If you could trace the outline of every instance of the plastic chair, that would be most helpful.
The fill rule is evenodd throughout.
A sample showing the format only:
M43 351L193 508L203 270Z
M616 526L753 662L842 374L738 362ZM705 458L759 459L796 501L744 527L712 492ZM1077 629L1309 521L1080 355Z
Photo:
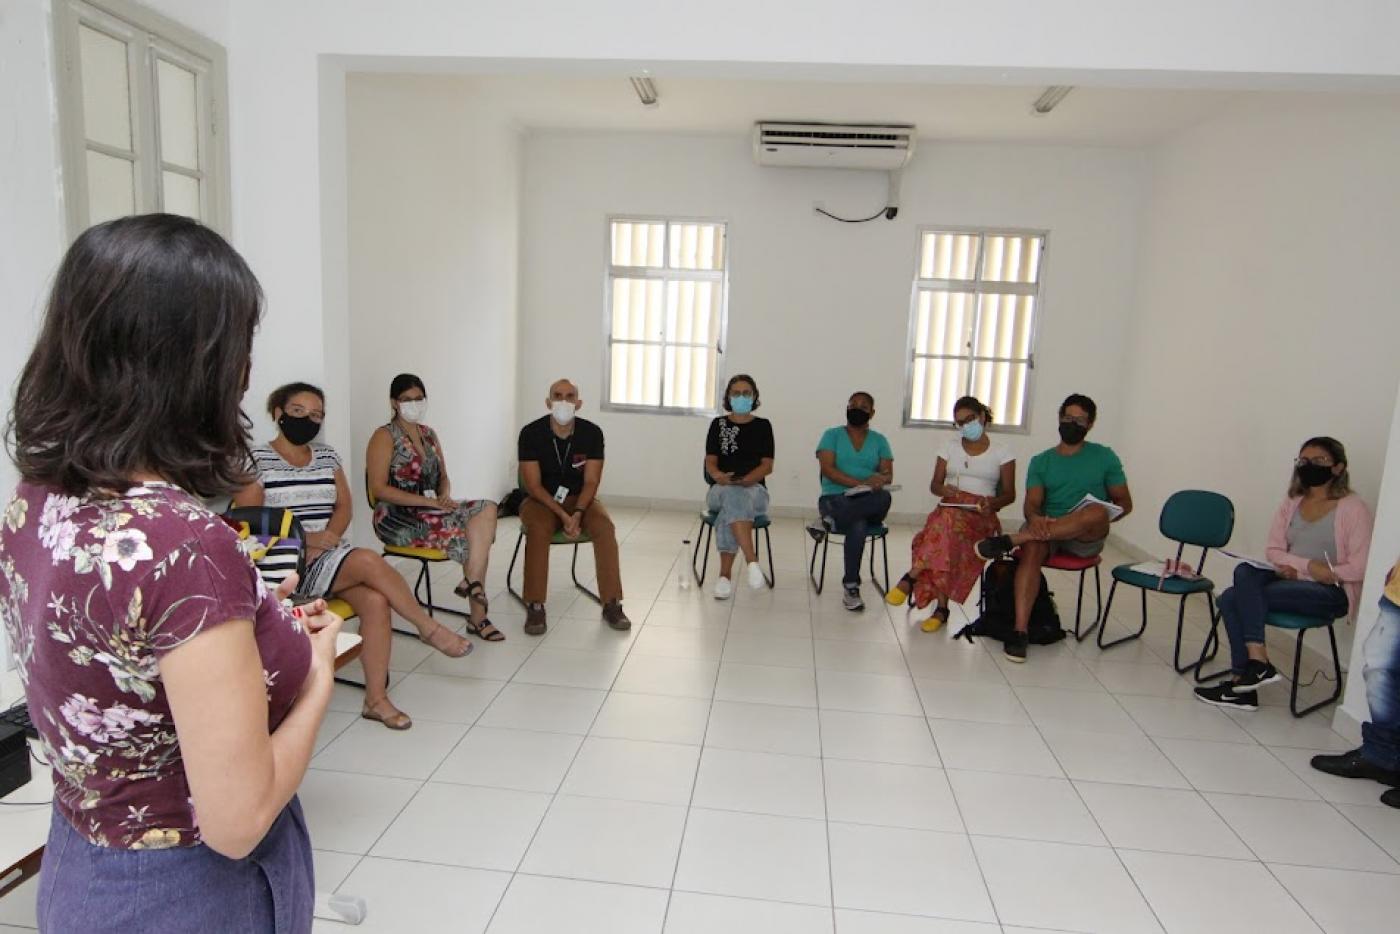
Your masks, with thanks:
M1213 595L1214 583L1204 576L1193 579L1169 577L1164 580L1155 575L1133 570L1133 565L1125 564L1113 568L1113 581L1097 637L1098 647L1106 649L1140 637L1147 626L1147 592L1152 590L1180 597L1173 660L1176 672L1193 671L1197 681L1208 680L1222 673L1202 677L1200 673L1205 662L1215 657L1220 647L1214 624L1203 646L1200 658L1195 662L1183 666L1180 657L1186 601L1193 594L1205 594L1212 620L1217 619ZM1201 547L1201 554L1194 571L1201 573L1209 550L1227 545L1233 532L1234 508L1228 497L1210 491L1186 490L1173 493L1163 506L1159 516L1159 530L1163 536L1177 543L1176 560L1181 561L1187 545ZM1116 589L1120 583L1139 588L1141 595L1142 621L1138 631L1108 642L1103 641Z
M1290 710L1295 717L1301 717L1335 702L1341 697L1343 690L1342 670L1334 627L1335 621L1346 617L1327 618L1307 616L1293 613L1269 612L1266 616L1266 625L1297 631L1298 635L1295 649L1290 698ZM1332 653L1335 689L1330 696L1300 711L1297 705L1304 638L1307 631L1325 627L1327 631Z
M426 609L430 616L439 611L465 619L471 618L469 612L454 608L437 605L433 602L430 565L450 561L449 557L445 551L435 548L400 546L381 543L383 556L404 558L418 562L420 570L414 584L413 593L418 603ZM378 506L366 470L365 485L367 501L372 511Z
M809 564L809 578L819 596L823 591L827 561L827 551L833 537L839 537L843 542L845 537L843 533L827 531L819 544L814 544L811 560ZM887 537L889 529L883 524L872 524L868 529L866 537L869 543L869 573L872 581L877 581L874 542L878 540L881 546L884 566L884 585L882 593L888 593L890 588ZM820 577L816 571L816 566L818 551L821 555Z
M562 530L554 532L550 542L551 547L562 545L573 545L573 552L571 564L571 577L575 587L598 604L602 602L599 595L578 580L576 570L579 548L583 544L590 543L592 539L583 532L576 540L565 537ZM507 589L511 596L523 605L527 602L513 584L513 575L525 537L525 530L522 522L507 574Z
M710 552L710 543L714 533L714 525L718 514L712 511L701 511L700 516L704 535L697 533L696 547L692 560L692 570L698 585L703 586L707 571ZM771 542L771 519L765 515L757 515L753 522L755 552L758 553L761 537L765 539L768 557L768 570L763 572L761 559L758 563L767 585L771 589L776 585ZM705 555L704 563L697 568L700 553L703 549Z
M1044 562L1041 569L1049 569L1078 574L1078 586L1075 621L1073 633L1077 641L1083 641L1099 626L1103 618L1103 599L1101 587L1100 567L1102 563L1101 555L1083 557L1061 552L1052 556ZM1096 612L1087 628L1081 632L1081 620L1086 573L1092 569L1095 576Z

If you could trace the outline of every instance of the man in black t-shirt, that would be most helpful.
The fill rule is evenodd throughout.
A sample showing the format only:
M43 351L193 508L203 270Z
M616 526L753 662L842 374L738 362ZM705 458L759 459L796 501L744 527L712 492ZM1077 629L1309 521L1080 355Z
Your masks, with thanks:
M569 540L585 534L592 540L603 619L615 630L628 630L631 624L623 611L618 549L614 525L597 496L604 463L604 435L596 424L574 416L582 405L576 385L565 378L552 383L545 403L549 414L524 426L519 435L518 456L522 486L528 497L519 510L526 537L523 597L528 611L524 631L531 635L542 635L548 626L544 601L548 588L548 553L552 537L561 530Z

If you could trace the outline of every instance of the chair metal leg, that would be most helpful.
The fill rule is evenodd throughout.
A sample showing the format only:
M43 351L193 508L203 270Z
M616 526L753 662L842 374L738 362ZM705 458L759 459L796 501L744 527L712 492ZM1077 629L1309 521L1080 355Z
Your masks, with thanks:
M519 533L507 574L507 590L510 595L523 605L526 605L522 593L518 592L513 584L513 575L524 540L524 533L523 529Z
M1093 569L1095 573L1096 601L1096 613L1089 626L1081 632L1081 622L1084 586L1088 569L1082 569L1079 574L1074 635L1077 641L1082 641L1090 635L1100 623L1102 615L1102 597L1099 570L1099 566L1095 565Z
M1108 601L1104 609L1103 618L1100 624L1096 641L1098 646L1103 650L1139 638L1145 631L1148 622L1147 613L1147 602L1146 591L1139 588L1142 598L1142 610L1141 625L1138 631L1107 642L1103 641L1106 630L1106 621L1110 613L1118 582L1116 578L1111 586Z
M692 559L692 571L698 586L703 586L708 567L710 543L713 535L713 525L702 520L701 529L696 532L696 547ZM702 550L705 556L703 565L697 568Z
M887 534L879 536L882 552L884 568L882 596L890 591ZM875 543L872 539L870 543L870 574L872 582L876 582L875 557Z
M755 554L758 558L759 536L762 532L765 540L768 559L768 569L766 574L763 570L761 560L759 564L760 570L764 575L767 586L771 589L775 587L776 574L773 560L771 538L771 525L761 530L755 529Z
M1297 706L1302 653L1306 629L1299 629L1294 661L1292 685L1290 696L1290 709L1295 718L1299 718L1335 702L1341 697L1343 689L1342 674L1334 626L1330 622L1327 627L1334 665L1335 689L1330 696L1299 711Z
M578 554L581 543L575 543L573 547L573 554L571 564L571 577L576 588L589 597L596 603L601 605L602 601L599 595L594 591L590 589L578 580L576 569Z
M454 608L436 605L433 600L431 577L429 571L430 562L419 557L420 573L414 585L414 596L418 603L427 610L430 617L440 612L466 619L470 619L470 613ZM420 589L425 592L420 595Z
M1200 658L1194 667L1194 679L1198 683L1214 680L1230 675L1232 671L1228 665L1221 669L1214 672L1206 673L1201 672L1206 662L1216 657L1220 646L1219 628L1220 622L1220 617L1211 594L1207 593L1207 598L1212 622L1211 629L1203 645Z
M822 536L821 543L814 543L813 551L809 567L809 577L815 589L817 595L821 595L824 585L827 556L827 549L830 539L830 532ZM817 555L818 549L821 549L821 574L819 579L816 573Z

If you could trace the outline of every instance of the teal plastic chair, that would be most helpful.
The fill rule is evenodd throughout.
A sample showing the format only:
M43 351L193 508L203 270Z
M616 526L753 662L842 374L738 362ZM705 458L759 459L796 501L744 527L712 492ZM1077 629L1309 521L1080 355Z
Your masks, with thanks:
M766 515L757 515L753 521L755 553L760 557L758 564L769 589L775 587L775 574L771 542L771 519ZM717 513L707 510L700 513L701 528L696 537L696 546L692 561L692 570L698 585L703 586L707 572L710 553L710 543L713 537ZM759 551L761 537L766 545L768 568L764 571ZM704 560L702 565L699 556L703 550Z
M1343 690L1342 670L1334 627L1335 621L1346 617L1324 618L1282 612L1269 612L1265 618L1266 625L1273 626L1281 629L1296 630L1298 634L1295 650L1290 699L1290 710L1295 717L1301 717L1335 702L1341 697ZM1334 672L1333 679L1336 688L1330 696L1301 710L1298 709L1298 692L1304 639L1307 631L1326 627L1331 648ZM1229 672L1220 672L1221 676Z
M1097 637L1098 647L1105 649L1139 638L1144 632L1148 622L1147 595L1149 590L1180 596L1173 660L1176 672L1193 671L1197 681L1208 680L1199 674L1205 662L1215 658L1219 648L1219 639L1214 625L1202 648L1201 657L1195 662L1183 666L1180 656L1186 603L1191 595L1202 594L1207 598L1211 619L1216 620L1217 614L1213 598L1214 584L1208 577L1189 579L1170 577L1163 581L1158 576L1137 571L1129 563L1113 568L1113 580ZM1209 549L1226 546L1232 536L1234 521L1234 504L1226 497L1213 491L1185 490L1174 493L1166 502L1159 515L1159 530L1163 536L1177 543L1176 560L1182 561L1187 546L1201 547L1201 552L1195 570L1198 575L1202 572ZM1141 590L1141 624L1137 632L1106 642L1104 638L1116 588L1120 583Z
M881 547L884 569L882 595L890 591L888 549L887 542L888 528L883 524L872 524L868 528L866 537L869 545L869 574L872 582L877 582L875 544L877 540ZM814 545L809 567L809 577L818 596L823 592L826 570L828 549L833 537L844 541L844 533L829 531L822 535L820 543ZM820 574L816 571L818 552L821 557Z

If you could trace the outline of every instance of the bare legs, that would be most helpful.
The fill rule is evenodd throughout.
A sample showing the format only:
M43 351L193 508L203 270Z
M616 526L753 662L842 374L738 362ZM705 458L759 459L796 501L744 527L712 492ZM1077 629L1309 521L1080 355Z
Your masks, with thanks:
M368 549L356 548L343 563L335 581L338 594L362 585L380 594L394 611L417 629L421 638L446 654L454 656L464 654L465 638L452 633L428 615L418 603L404 578L381 557ZM443 634L437 633L440 627Z
M483 582L486 576L491 547L496 537L497 519L497 508L495 503L487 502L481 511L468 520L466 531L468 546L468 557L463 566L464 580ZM473 626L480 626L487 616L487 608L483 602L470 600L470 618Z
M1031 611L1039 591L1041 569L1051 552L1050 541L1099 541L1107 537L1109 530L1108 511L1100 506L1091 506L1049 521L1047 535L1038 537L1026 529L1012 534L1008 537L1020 550L1015 576L1015 631L1027 633Z
M365 677L365 708L371 710L388 701L387 689L391 636L390 604L381 593L365 585L356 585L338 590L336 594L350 604L360 621L359 633L363 643L360 658Z

